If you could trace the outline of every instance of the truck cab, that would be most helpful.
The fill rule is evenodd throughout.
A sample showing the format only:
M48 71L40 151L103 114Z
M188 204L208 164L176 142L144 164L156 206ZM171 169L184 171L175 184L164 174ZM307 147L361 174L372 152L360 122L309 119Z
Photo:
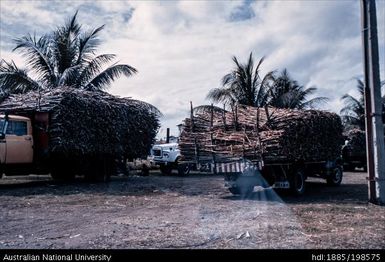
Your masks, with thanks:
M26 167L29 166L33 163L34 153L33 147L34 145L31 120L27 117L12 115L0 115L0 178L3 173L10 174L25 174L21 171Z
M354 171L356 167L358 168L362 168L365 173L367 170L367 165L366 150L360 151L362 150L357 150L357 148L351 146L351 141L347 140L346 140L344 145L342 148L342 154L343 164L344 170L349 171Z
M188 167L179 165L179 161L182 157L177 143L167 143L165 144L157 144L152 147L151 152L151 157L155 164L159 165L161 170L162 174L169 175L171 174L173 169L178 169L178 174L182 175L186 175L190 172Z

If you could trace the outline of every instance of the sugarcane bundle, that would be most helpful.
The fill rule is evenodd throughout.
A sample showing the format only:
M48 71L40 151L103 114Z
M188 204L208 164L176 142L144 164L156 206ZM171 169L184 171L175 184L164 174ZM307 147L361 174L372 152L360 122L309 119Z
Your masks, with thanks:
M204 110L194 114L192 118L188 118L183 121L179 145L183 156L188 160L205 159L212 159L216 157L245 157L251 159L258 159L262 158L266 161L294 161L298 160L311 161L317 161L337 158L341 153L342 133L342 126L340 117L333 113L314 110L299 110L279 109L270 107L260 108L245 106L236 106L231 112L223 110L210 110L210 106Z
M50 118L48 131L50 139L49 147L51 152L76 155L90 155L103 154L125 156L131 158L147 156L159 127L159 111L151 105L144 102L128 98L120 98L101 91L89 91L63 87L52 90L41 92L36 91L10 96L0 103L0 112L4 113L25 115L32 117L35 112L50 112Z

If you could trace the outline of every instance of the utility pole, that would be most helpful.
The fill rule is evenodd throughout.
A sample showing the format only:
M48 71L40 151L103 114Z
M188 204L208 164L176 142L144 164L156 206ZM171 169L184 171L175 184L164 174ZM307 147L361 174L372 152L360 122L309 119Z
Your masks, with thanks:
M384 135L384 130L382 118L382 103L380 85L379 62L378 47L377 26L376 9L375 0L361 0L362 35L364 67L365 101L367 156L368 175L369 201L376 204L385 204L385 158Z

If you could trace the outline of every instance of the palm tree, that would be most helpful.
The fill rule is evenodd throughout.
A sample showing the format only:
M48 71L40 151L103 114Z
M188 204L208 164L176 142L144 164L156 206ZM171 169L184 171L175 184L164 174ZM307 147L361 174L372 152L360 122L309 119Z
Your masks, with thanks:
M241 64L234 55L233 60L235 64L235 68L229 73L224 76L222 80L222 87L211 89L206 97L216 103L223 103L228 105L241 104L260 107L266 105L267 101L267 92L270 83L273 78L273 72L269 72L262 78L260 75L260 66L264 60L263 56L259 61L256 67L254 69L254 61L252 53L250 53L248 61L246 64Z
M96 55L95 52L100 43L98 36L99 32L104 28L104 25L89 31L82 31L81 26L77 21L77 11L70 20L64 25L59 27L52 32L43 36L38 39L34 36L29 35L16 39L16 46L14 50L20 51L22 55L26 58L27 64L25 69L18 68L14 62L0 61L0 87L3 93L23 93L32 90L41 90L57 88L62 86L66 86L93 91L107 89L114 80L122 75L124 75L128 77L137 72L135 68L125 64L112 63L116 56L113 54L104 54Z
M268 93L269 99L268 103L272 106L278 108L301 109L312 108L328 100L326 97L316 97L309 100L308 101L307 97L315 93L317 89L316 87L310 87L305 89L304 86L299 85L297 81L293 80L288 73L287 69L283 69L279 76L275 77L274 82L270 89Z
M344 124L347 129L355 128L359 128L361 130L365 130L365 87L363 82L359 79L357 79L357 85L356 87L359 94L358 99L348 94L342 95L341 99L344 103L344 107L340 111ZM382 119L385 124L385 94L382 97ZM381 81L381 87L385 86L385 81Z
M344 123L347 128L351 128L355 127L365 131L365 111L364 98L365 94L364 89L364 83L359 79L357 79L357 90L359 93L359 98L356 98L351 95L347 94L343 95L341 99L344 103L344 107L340 111L342 118Z

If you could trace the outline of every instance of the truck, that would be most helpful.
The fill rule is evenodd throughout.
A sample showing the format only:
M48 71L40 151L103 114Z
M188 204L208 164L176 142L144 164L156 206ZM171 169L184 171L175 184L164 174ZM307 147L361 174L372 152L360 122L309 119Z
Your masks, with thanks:
M343 147L342 150L342 154L343 164L344 170L349 171L355 171L356 168L362 168L365 173L367 170L367 161L366 152L364 151L356 152L350 145L348 141Z
M349 171L353 171L357 168L362 168L365 173L367 171L367 167L366 144L366 135L364 131L357 129L352 129L345 133L345 139L346 137L345 143L342 148L342 155L344 170Z
M152 147L151 152L151 157L155 164L159 165L161 173L164 175L168 175L172 174L172 170L176 169L179 175L188 175L190 171L190 165L186 165L180 162L182 156L179 148L178 143L167 143L163 144L156 144Z
M66 181L73 180L76 174L83 174L88 180L97 181L108 181L113 172L114 164L114 156L106 154L96 155L73 156L50 152L49 144L50 144L48 131L49 121L49 113L35 113L33 118L17 115L0 115L0 178L4 173L8 176L17 175L42 174L50 174L54 180L61 181Z
M110 177L116 170L117 160L134 158L146 155L155 139L156 132L159 127L158 114L150 110L148 105L140 101L121 98L116 97L104 92L93 92L64 87L56 90L38 93L34 92L10 96L0 104L0 176L7 175L50 174L54 180L66 181L74 179L76 175L80 175L91 181L108 181Z
M231 193L236 194L248 195L252 192L255 186L270 187L280 189L288 189L297 196L305 194L306 185L305 181L309 177L316 177L325 179L328 185L337 186L341 184L343 177L343 163L341 157L342 132L343 128L340 117L334 113L314 110L298 110L271 108L261 108L239 105L229 112L222 109L206 106L204 111L195 114L191 105L191 116L184 120L180 139L181 159L180 164L188 165L197 169L224 176L225 185Z

